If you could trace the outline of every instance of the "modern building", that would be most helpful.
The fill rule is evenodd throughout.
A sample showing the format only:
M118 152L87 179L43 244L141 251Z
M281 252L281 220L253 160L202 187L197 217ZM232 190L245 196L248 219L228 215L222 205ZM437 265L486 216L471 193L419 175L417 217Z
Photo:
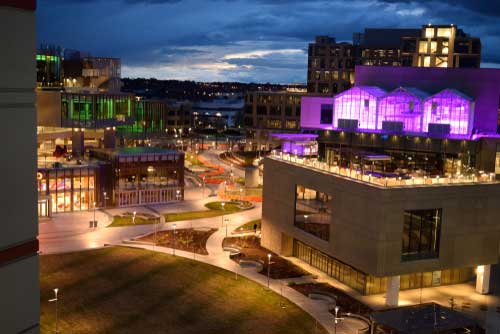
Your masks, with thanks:
M279 142L274 139L270 134L286 132L292 133L300 131L300 118L301 110L300 99L306 92L274 92L255 91L247 93L245 97L244 124L247 134L248 149L267 150L273 147Z
M174 150L169 150L152 147L129 147L131 148L107 149L94 149L90 151L90 157L100 161L110 163L112 172L108 179L112 181L111 191L107 191L105 186L98 190L103 194L104 206L114 205L119 207L163 203L176 200L183 200L184 196L184 153Z
M356 66L356 86L333 97L302 97L301 127L318 133L318 156L302 153L301 147L311 143L296 141L291 151L275 151L264 163L262 245L280 254L296 257L323 271L361 294L385 293L387 305L397 305L399 290L459 283L475 279L477 293L489 293L491 265L498 262L500 227L497 223L500 212L500 184L497 180L499 169L500 136L496 133L500 91L500 69L459 69Z
M38 88L43 88L48 89L52 88L59 89L63 86L62 55L62 51L60 47L52 45L41 45L36 54L37 76L36 80Z
M308 49L308 54L307 91L311 93L330 94L335 94L349 88L353 85L354 81L355 49L353 44L344 42L337 43L334 37L326 36L316 36L315 43L310 43Z
M352 43L343 42L337 43L334 37L324 36L317 36L315 43L309 44L307 81L309 93L330 95L339 93L353 86L355 72L354 65L379 66L396 66L466 68L480 68L481 42L479 38L470 36L453 24L447 25L435 25L427 24L418 29L401 29L367 28L361 33L354 33Z
M75 92L93 92L91 93L104 92L115 93L120 92L122 86L121 79L121 61L119 58L99 57L93 57L77 52L67 53L68 57L63 60L63 67L64 75L63 84L66 91Z
M227 95L222 97L218 97L209 101L202 101L194 102L192 106L193 112L193 116L194 128L213 128L221 130L229 128L234 128L237 124L238 117L242 114L244 106L244 100L240 93L240 95Z
M3 182L4 190L0 196L2 204L2 231L0 235L0 319L1 333L23 333L32 334L39 333L40 299L39 282L38 243L37 237L38 229L36 210L36 185L35 181L36 169L36 118L34 89L36 84L36 53L35 18L36 0L10 1L1 0L0 5L0 27L2 31L2 51L0 55L0 112L2 119L0 126L0 136L4 145L2 149L2 173L6 176Z

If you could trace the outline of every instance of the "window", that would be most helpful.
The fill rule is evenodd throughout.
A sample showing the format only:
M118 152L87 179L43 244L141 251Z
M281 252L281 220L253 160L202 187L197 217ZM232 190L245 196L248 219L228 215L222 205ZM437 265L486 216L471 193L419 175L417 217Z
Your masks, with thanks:
M451 28L438 28L437 31L437 37L445 37L449 38L451 35Z
M434 38L434 28L426 28L425 31L425 37L428 38Z
M430 44L430 53L436 53L437 51L437 42L435 41L431 41Z
M402 261L409 261L422 259L437 258L439 255L439 250L441 223L442 219L442 209L428 209L424 210L420 210L404 211L404 219L402 241Z
M423 67L430 67L430 56L426 56L424 57L423 58Z
M332 197L327 194L298 184L296 187L295 212L295 216L294 225L298 228L317 237L326 241L329 241L330 231L330 224L332 215L331 208L331 203Z
M444 54L448 54L449 52L449 42L447 41L443 41L442 44L442 48L441 53Z
M333 105L327 104L321 104L321 109L320 124L332 124L333 120Z
M447 67L448 65L447 57L437 57L436 60L436 66L439 67Z
M419 52L422 53L427 53L427 42L425 41L420 41L419 44Z

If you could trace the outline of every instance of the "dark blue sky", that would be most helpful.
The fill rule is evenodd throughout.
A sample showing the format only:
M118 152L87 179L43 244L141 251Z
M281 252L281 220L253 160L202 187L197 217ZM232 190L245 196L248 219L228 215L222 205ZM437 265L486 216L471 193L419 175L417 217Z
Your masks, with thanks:
M316 35L323 34L334 36L340 41L351 41L353 32L361 31L366 27L419 27L425 23L446 24L453 23L472 35L481 37L483 48L483 67L500 67L500 0L412 1L378 0L331 1L323 0L102 0L39 0L37 15L38 42L57 44L63 47L88 51L93 55L120 57L122 61L122 77L154 77L164 79L190 79L204 81L306 82L307 45Z

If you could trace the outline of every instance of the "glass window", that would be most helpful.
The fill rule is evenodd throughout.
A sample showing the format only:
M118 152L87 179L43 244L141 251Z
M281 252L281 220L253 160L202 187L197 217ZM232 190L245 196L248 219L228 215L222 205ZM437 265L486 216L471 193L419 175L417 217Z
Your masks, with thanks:
M295 213L295 218L294 225L299 228L317 237L327 241L329 240L330 223L332 215L331 206L332 197L327 194L301 185L297 185L296 188Z
M434 38L434 28L426 28L425 31L425 37L428 38Z
M402 261L408 261L421 259L436 258L439 256L439 248L442 213L442 209L429 209L423 210L404 211L404 219L402 241Z
M437 36L440 37L445 37L449 38L451 35L451 28L438 28L437 31Z
M430 53L436 53L437 51L437 42L435 41L431 41L430 44Z
M419 52L422 53L427 53L427 42L425 41L420 41L419 44Z
M423 67L430 67L430 56L426 56L424 57L423 58Z
M329 104L321 104L321 109L320 124L332 124L333 120L333 105Z

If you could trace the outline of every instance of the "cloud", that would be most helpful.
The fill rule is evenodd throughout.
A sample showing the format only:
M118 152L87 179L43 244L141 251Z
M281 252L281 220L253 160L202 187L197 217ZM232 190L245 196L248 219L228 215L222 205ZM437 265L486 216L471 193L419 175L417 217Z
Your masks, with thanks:
M334 0L257 0L253 1L237 0L39 0L37 15L37 29L38 41L89 52L94 55L121 57L123 66L122 76L134 76L187 79L210 81L230 80L282 82L305 82L307 70L307 47L316 35L328 35L336 37L337 41L351 41L353 32L360 32L366 27L390 27L397 28L418 27L429 22L436 23L453 23L472 35L482 37L483 61L489 64L500 64L500 32L498 28L498 16L500 12L500 2L435 0L410 1L382 0L354 0L350 1Z

